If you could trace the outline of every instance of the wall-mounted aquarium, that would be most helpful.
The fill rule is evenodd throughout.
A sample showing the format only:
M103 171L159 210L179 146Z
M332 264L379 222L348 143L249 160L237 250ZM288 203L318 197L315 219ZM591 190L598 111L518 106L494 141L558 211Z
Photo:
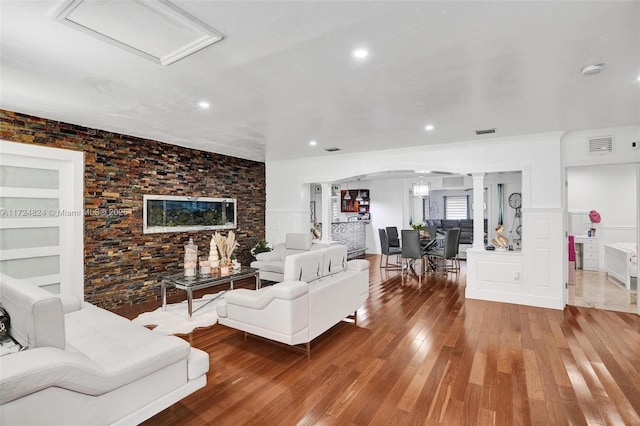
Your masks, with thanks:
M237 206L236 199L228 198L218 198L150 195L143 195L143 233L152 233L175 232L207 230L232 229L237 227Z

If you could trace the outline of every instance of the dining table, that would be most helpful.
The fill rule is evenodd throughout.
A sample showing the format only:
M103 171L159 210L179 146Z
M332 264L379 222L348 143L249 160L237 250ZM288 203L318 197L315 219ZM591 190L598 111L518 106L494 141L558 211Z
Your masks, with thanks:
M423 268L425 272L435 272L437 265L436 259L432 257L427 255L428 251L434 249L438 244L438 235L433 236L429 235L427 236L421 235L420 241L421 247L422 252L425 259L424 268Z

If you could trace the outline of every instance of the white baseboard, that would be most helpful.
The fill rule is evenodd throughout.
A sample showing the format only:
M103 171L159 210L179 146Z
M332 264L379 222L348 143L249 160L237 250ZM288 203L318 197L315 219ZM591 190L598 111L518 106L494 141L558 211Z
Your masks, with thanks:
M564 310L564 302L560 299L538 296L527 294L527 295L475 289L467 287L465 291L465 299L474 299L498 302L516 304L546 308L560 310Z

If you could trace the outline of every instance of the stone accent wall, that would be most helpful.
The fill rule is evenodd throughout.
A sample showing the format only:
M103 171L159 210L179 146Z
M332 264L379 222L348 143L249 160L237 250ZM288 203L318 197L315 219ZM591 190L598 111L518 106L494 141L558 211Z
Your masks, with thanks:
M159 282L164 274L181 270L185 245L191 236L201 250L208 252L212 231L143 234L143 194L237 198L238 227L235 231L240 246L236 253L240 262L247 264L252 260L250 250L265 234L265 163L257 162L84 127L7 111L0 109L0 139L9 141L82 151L85 153L84 194L84 209L121 209L128 213L116 215L84 215L85 297L87 301L111 310L124 305L141 303L159 298Z

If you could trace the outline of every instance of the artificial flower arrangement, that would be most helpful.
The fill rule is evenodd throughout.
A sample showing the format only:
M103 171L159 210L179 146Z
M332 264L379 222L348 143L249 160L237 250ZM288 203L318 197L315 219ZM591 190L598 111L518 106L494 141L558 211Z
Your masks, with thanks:
M231 259L234 250L238 247L238 243L235 239L235 234L233 231L229 231L227 237L223 237L221 233L217 232L213 235L212 239L215 243L220 254L220 267L229 266L232 264Z
M411 229L422 231L426 230L426 224L423 222L413 222L409 225L413 228Z
M427 230L426 231L427 227L424 222L412 222L410 226L415 230L418 230L421 236L426 237L431 237Z

